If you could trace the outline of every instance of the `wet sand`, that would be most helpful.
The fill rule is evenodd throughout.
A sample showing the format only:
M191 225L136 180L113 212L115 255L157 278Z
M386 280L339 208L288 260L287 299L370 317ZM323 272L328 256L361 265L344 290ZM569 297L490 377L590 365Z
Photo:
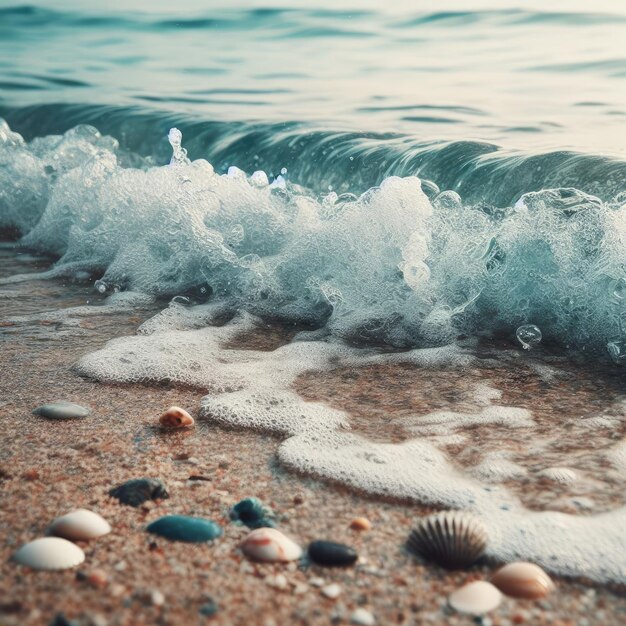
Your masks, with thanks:
M287 473L274 462L279 440L263 434L226 430L201 421L188 433L165 433L154 427L160 413L173 403L182 406L196 416L202 391L161 386L118 386L98 384L78 377L70 367L79 357L113 337L130 333L153 312L149 309L134 313L85 317L77 328L47 319L0 326L2 358L0 440L0 625L5 626L49 625L59 612L81 624L141 626L151 624L206 624L279 626L285 624L348 624L354 608L366 607L380 624L472 624L472 619L447 611L446 596L464 582L489 577L496 565L486 564L451 573L420 561L406 552L404 543L415 518L429 510L403 503L381 502ZM244 496L258 496L279 515L279 528L304 545L314 539L327 538L355 545L362 559L354 568L335 570L312 566L252 564L236 549L247 530L228 521L228 509ZM557 580L557 592L539 602L508 599L483 622L487 624L613 625L626 621L626 599L621 590L568 580ZM7 560L21 544L40 536L53 518L80 506L100 512L113 525L112 533L84 546L87 561L76 570L34 573ZM348 403L384 407L379 422L399 395L393 385L419 378L417 371L403 373L395 368L384 372L338 372L331 378L312 377L297 384L303 395L346 408ZM16 296L0 300L1 319L97 301L90 286L39 281L2 287ZM224 525L224 537L207 546L172 543L145 533L146 524L165 514L203 515ZM122 505L107 495L109 489L127 479L159 476L168 486L171 498L136 509ZM36 405L62 398L92 407L92 414L84 420L53 422L31 414ZM342 592L336 600L324 598L315 584L319 578L342 585ZM107 584L95 588L80 575L97 569L106 573ZM366 516L374 525L363 534L349 529L351 519ZM444 386L451 395L460 384L451 377ZM438 404L435 393L427 403L423 395L407 402ZM277 574L286 576L286 589L275 588ZM213 602L219 608L213 616L202 615ZM23 271L33 271L33 260L23 260ZM17 273L7 262L1 273ZM482 369L471 376L490 378ZM353 427L366 429L366 419ZM379 379L377 388L364 382Z

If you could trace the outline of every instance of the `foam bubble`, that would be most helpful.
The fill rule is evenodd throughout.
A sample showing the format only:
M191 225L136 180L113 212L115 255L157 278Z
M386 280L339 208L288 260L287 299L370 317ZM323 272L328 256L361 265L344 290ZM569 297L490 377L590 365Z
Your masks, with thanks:
M427 180L424 186L435 199L432 205L418 177L389 177L359 196L344 194L321 199L279 175L271 185L263 171L249 175L234 165L222 176L205 160L190 161L182 145L182 133L173 128L169 136L173 151L171 166L149 167L149 162L123 154L114 138L104 137L92 126L79 126L60 136L39 137L27 144L3 122L0 126L0 227L23 233L23 244L61 257L52 275L101 271L103 283L160 296L184 296L201 285L208 285L212 297L255 315L323 326L346 341L400 347L445 345L461 334L505 330L513 337L517 328L536 323L546 340L586 349L604 350L608 341L615 346L626 337L620 321L624 305L621 286L626 280L622 241L626 235L626 204L608 204L574 189L551 189L525 194L513 207L467 206L456 192L446 191L434 196Z
M467 472L456 469L442 449L445 445L462 442L464 434L474 426L498 426L533 432L535 423L530 412L521 408L491 404L500 399L499 390L480 384L475 393L480 408L474 413L443 411L414 417L411 421L419 437L398 444L376 443L349 431L349 418L345 413L316 402L306 402L290 389L296 378L304 372L384 362L446 363L448 367L463 367L470 357L457 347L416 350L392 354L352 348L337 340L295 341L268 352L232 348L233 339L259 322L244 314L219 327L179 330L187 324L193 328L198 319L207 320L217 309L205 305L191 308L173 307L158 315L148 334L114 340L104 348L81 359L77 367L82 374L110 381L176 381L203 387L210 392L202 399L201 416L221 425L272 432L286 438L278 448L278 458L284 466L374 495L472 511L484 519L490 534L489 555L499 560L529 559L555 572L568 575L584 575L597 580L626 581L625 540L621 529L626 521L626 508L584 519L551 511L529 512L512 493L496 482L525 479L528 471L514 462L504 450L487 456ZM616 448L611 457L616 466L621 463L621 448Z

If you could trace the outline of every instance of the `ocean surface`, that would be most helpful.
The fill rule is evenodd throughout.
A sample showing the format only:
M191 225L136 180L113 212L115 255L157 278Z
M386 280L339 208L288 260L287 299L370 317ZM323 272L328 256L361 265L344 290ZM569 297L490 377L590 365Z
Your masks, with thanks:
M626 580L625 508L620 498L626 479L626 404L613 375L609 391L602 391L602 372L626 362L626 52L626 4L618 1L437 2L306 2L111 1L106 4L74 0L18 4L0 1L0 220L8 258L15 247L45 256L34 271L0 277L0 298L22 297L31 282L49 278L90 286L94 302L38 314L31 295L24 315L4 315L5 328L55 321L42 335L78 332L82 316L161 309L132 336L118 338L78 361L76 372L108 383L180 383L207 389L200 413L216 423L273 432L284 439L277 454L282 465L379 496L471 510L485 519L494 538L489 553L502 561L525 557L559 573L622 583ZM403 442L350 430L366 408L345 409L301 395L295 390L312 372L332 378L341 367L362 372L379 366L391 386L408 366L413 378L408 387L459 377L465 400L452 393L402 419ZM530 477L574 486L574 500L529 509L520 498ZM271 323L289 329L289 341L274 350L237 348L237 339ZM477 427L495 447L472 456L461 469L452 451L464 447ZM582 395L568 359L599 369ZM550 415L523 396L535 393L547 396L563 421L551 428ZM557 392L569 384L571 394L560 406ZM593 440L585 451L573 444ZM518 382L526 393L509 393Z

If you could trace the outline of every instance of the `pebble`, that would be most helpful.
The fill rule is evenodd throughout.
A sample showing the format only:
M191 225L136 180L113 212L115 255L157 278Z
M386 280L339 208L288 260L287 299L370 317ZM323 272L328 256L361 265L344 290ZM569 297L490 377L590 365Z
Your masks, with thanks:
M84 561L85 555L81 548L63 538L55 537L47 537L37 539L21 547L12 557L15 562L32 568L36 570L57 570L66 569L77 566Z
M358 517L353 520L350 524L350 529L358 531L369 531L371 528L371 522L366 518L362 517Z
M265 578L265 582L271 587L278 589L283 590L287 589L288 585L288 581L286 577L281 574L276 575L269 575Z
M73 541L84 541L94 539L106 535L111 531L111 527L106 520L96 513L85 509L78 509L54 520L49 529L49 533Z
M279 531L272 528L260 528L251 532L241 544L241 548L245 555L253 560L271 562L287 562L299 559L302 555L302 548Z
M537 565L526 562L514 562L504 566L497 571L492 578L491 581L500 591L509 596L517 598L534 599L539 599L548 595L555 587L551 579L545 571Z
M318 540L311 543L308 548L308 554L311 560L318 565L329 566L349 566L356 562L358 555L354 549L346 545L334 542Z
M322 587L321 591L322 595L330 599L334 599L338 598L342 591L341 586L335 583Z
M374 626L376 622L375 618L373 614L367 610L363 608L357 608L350 616L350 622L357 625L362 626Z
M498 607L502 600L502 595L498 589L491 583L484 581L475 581L465 585L451 594L448 599L449 605L456 611L478 617L491 611Z
M160 425L165 428L188 428L194 426L194 419L188 412L181 408L176 406L172 406L160 416L159 421Z
M92 571L87 575L86 580L88 584L95 588L103 588L107 586L108 582L108 576L105 570L97 569Z
M184 516L178 515L163 516L147 526L146 530L151 533L161 536L170 540L194 543L206 542L211 541L221 536L223 532L221 527L211 520L197 517Z
M137 507L149 500L165 499L170 497L163 482L157 479L147 478L140 479L132 479L110 490L109 495L117 499L122 503L130 506Z
M205 617L211 617L215 615L218 611L218 605L212 598L207 601L199 607L199 613Z
M242 523L251 529L256 529L266 527L275 528L274 518L274 514L267 508L263 504L259 499L253 497L249 497L242 500L232 507L229 513L231 520Z
M38 407L32 411L35 414L50 419L62 420L82 418L87 417L90 413L89 409L80 405L64 401L59 401L52 403L46 404Z

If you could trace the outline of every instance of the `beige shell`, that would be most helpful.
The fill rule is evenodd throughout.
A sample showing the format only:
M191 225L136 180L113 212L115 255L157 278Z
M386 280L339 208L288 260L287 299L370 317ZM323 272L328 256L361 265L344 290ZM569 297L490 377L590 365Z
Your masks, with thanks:
M256 561L279 562L287 562L296 560L301 557L303 552L301 547L276 529L264 527L253 531L248 535L241 545L242 550L246 556Z
M194 419L188 412L181 408L176 406L171 406L166 412L162 414L159 420L162 427L169 428L184 428L194 426Z
M468 614L474 616L481 616L493 610L498 607L502 600L502 595L498 589L491 583L484 581L476 581L465 585L451 594L448 599L449 605L458 612Z
M542 598L549 594L555 587L551 579L545 571L537 565L526 562L515 562L506 565L499 569L491 579L492 583L508 596L519 598L534 599Z
M73 541L90 540L107 534L111 531L111 527L106 520L96 513L85 509L78 509L54 520L49 529L49 534L58 536Z
M37 539L21 547L13 556L13 560L18 563L32 568L38 570L58 570L70 568L80 564L84 561L85 557L84 553L80 547L65 539L57 537L47 537Z
M410 550L425 558L450 569L469 566L478 560L483 554L486 548L488 538L485 526L479 519L470 514L459 511L446 511L421 518L414 530L410 534L407 545Z

